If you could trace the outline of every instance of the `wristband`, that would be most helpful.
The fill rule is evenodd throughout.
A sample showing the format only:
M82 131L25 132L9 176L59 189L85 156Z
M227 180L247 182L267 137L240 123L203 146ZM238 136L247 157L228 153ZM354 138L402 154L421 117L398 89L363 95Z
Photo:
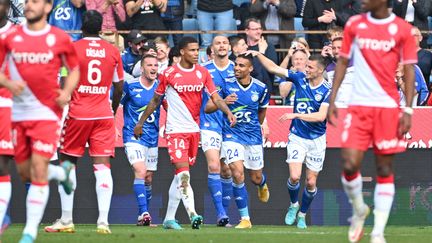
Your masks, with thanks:
M409 115L413 115L414 111L412 107L405 107L403 110L403 112Z

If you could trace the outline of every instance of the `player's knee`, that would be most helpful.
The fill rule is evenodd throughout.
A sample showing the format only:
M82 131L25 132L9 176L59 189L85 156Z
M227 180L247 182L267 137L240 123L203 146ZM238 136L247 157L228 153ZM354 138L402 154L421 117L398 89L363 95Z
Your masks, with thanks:
M243 183L244 181L244 173L240 171L235 171L232 173L233 181L238 184L239 183Z
M8 175L9 174L8 159L7 157L0 156L0 176Z
M208 172L211 173L220 173L220 168L219 161L209 161L208 164Z
M393 174L393 171L391 166L389 165L382 165L378 164L377 167L377 175L380 177L387 177Z
M294 185L298 184L300 180L300 175L290 175L290 178L289 179L291 184Z
M145 176L145 183L146 185L150 185L152 184L153 176L153 172L150 172L148 170Z
M307 178L306 181L306 186L307 190L312 191L316 188L316 179L314 178Z
M257 185L261 184L262 180L262 175L261 173L257 174L259 173L255 173L251 174L251 178L250 176L252 183L255 183L253 184Z
M350 175L355 174L359 169L357 165L356 167L357 162L356 164L355 158L354 158L351 156L346 155L342 155L342 164L343 170L345 174Z
M231 178L232 176L231 169L230 171L229 167L222 167L221 170L220 174L222 178Z

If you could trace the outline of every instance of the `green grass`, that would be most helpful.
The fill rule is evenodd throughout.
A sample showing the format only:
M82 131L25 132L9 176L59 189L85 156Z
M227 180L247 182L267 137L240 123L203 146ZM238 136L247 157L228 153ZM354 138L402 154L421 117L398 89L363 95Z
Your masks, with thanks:
M300 230L295 227L275 226L255 226L251 229L245 230L239 230L232 228L220 228L208 225L204 226L199 230L193 230L187 225L183 225L184 229L183 231L164 230L161 226L155 227L139 227L132 225L111 225L112 235L98 235L95 231L96 225L76 225L77 232L72 234L64 233L45 233L40 229L37 242L45 243L56 242L64 243L71 242L77 242L81 243L90 242L108 243L145 242L162 242L166 243L183 242L191 243L194 242L222 243L257 242L262 243L285 242L297 242L304 243L311 242L315 243L320 242L347 242L347 227L327 227L311 226L306 230ZM391 226L386 229L386 238L388 243L399 242L412 242L416 243L431 242L432 230L432 226L426 227L409 227ZM23 226L15 224L6 231L2 237L3 243L16 242L20 239ZM361 242L369 242L369 235L371 228L367 226L365 236Z

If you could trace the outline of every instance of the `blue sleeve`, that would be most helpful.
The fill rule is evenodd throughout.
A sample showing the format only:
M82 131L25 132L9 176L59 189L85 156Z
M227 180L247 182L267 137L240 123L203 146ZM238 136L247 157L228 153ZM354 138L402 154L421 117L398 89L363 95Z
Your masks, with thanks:
M326 103L329 104L331 92L331 90L329 90L326 94L322 102L322 103Z
M225 81L224 83L223 81L220 87L220 91L218 92L220 96L224 99L225 98L230 94L228 90L227 89Z
M259 108L266 108L268 106L270 98L270 95L267 88L265 88L264 90L263 88L262 96L260 100L259 106L261 107Z
M415 70L415 77L416 89L418 94L417 105L423 105L426 101L429 94L429 93L426 82L420 69L416 65Z
M128 86L129 86L128 82L124 82L123 89L123 91L120 103L123 105L125 105L125 104L129 98L129 90Z
M127 60L127 53L125 52L124 51L121 55L123 70L128 73L130 73L130 70L128 69Z
M300 82L304 76L305 75L301 72L294 72L290 70L287 70L287 75L285 79L285 81L289 81L293 83L295 85L300 85Z

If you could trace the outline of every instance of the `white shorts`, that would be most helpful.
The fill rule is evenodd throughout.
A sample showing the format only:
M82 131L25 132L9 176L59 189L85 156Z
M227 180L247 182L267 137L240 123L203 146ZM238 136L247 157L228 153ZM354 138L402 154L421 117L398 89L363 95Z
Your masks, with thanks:
M125 151L129 162L132 166L135 163L145 161L147 170L152 171L157 171L158 157L158 147L150 147L150 148L137 143L126 143L125 145L124 143Z
M243 145L235 142L227 141L222 143L222 148L223 152L221 153L225 155L225 163L228 164L238 161L243 161L244 167L251 170L261 170L264 166L263 149L262 145Z
M222 135L214 131L206 130L201 130L201 145L203 152L205 152L210 149L219 150L221 149L222 141Z
M306 163L307 168L315 172L319 172L322 170L325 157L326 145L326 136L324 135L315 139L305 139L290 133L289 137L289 141L287 147L287 163Z

